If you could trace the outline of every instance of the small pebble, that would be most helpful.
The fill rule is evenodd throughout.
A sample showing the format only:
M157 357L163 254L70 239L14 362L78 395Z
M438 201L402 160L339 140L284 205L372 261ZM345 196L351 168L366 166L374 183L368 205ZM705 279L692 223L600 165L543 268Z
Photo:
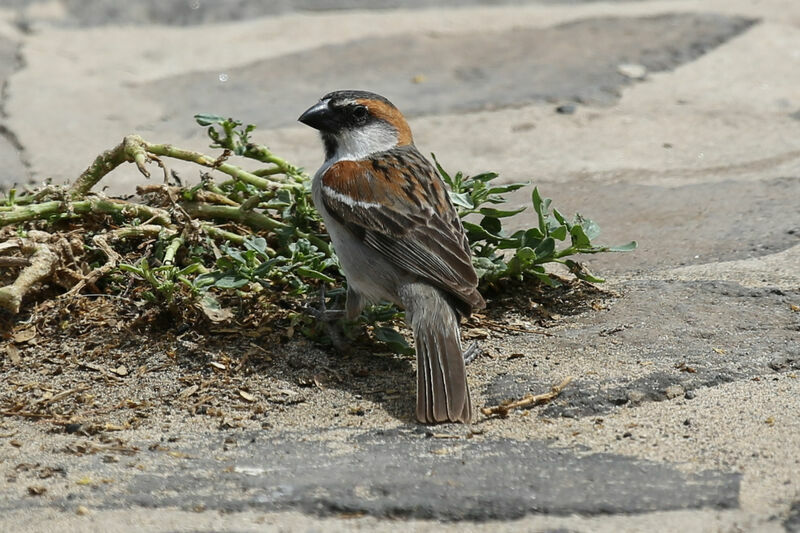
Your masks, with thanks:
M557 107L556 108L556 112L560 114L573 114L576 110L576 106L573 104L564 104Z
M645 66L638 64L621 64L617 66L617 71L624 76L631 79L639 80L644 79L647 75L647 69Z
M638 403L642 402L645 398L645 394L643 392L636 390L635 390L628 392L628 396L627 394L628 400L632 403Z
M89 510L86 506L80 505L76 508L76 514L80 516L84 516L89 514Z
M694 391L690 390L685 392L684 397L685 399L690 400L696 398L696 394Z
M671 385L665 389L665 394L668 399L672 399L677 397L681 395L685 395L685 389L680 385Z

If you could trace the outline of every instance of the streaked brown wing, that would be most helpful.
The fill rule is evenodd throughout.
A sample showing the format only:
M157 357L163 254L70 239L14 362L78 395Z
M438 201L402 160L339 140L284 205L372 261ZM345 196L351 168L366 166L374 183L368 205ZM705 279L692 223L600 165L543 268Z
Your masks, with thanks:
M356 161L341 161L331 166L322 177L322 197L329 212L349 228L369 246L382 254L398 267L415 274L446 290L472 307L481 307L485 304L476 289L478 280L471 261L469 244L459 218L449 199L444 185L432 166L413 146L405 146L382 153L380 157Z

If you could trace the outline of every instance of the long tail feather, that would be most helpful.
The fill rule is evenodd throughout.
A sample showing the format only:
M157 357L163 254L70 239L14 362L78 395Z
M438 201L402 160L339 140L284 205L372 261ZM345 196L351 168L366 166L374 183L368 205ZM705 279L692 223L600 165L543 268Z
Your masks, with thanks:
M415 339L418 368L417 373L417 404L416 413L418 420L425 423L454 422L470 423L472 416L472 408L459 332L457 314L437 288L421 284L414 284L406 294L405 301Z

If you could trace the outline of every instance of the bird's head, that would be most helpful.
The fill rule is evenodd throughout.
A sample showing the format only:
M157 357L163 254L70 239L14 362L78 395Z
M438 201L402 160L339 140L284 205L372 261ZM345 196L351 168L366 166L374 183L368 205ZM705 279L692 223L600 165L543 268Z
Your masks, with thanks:
M403 115L389 100L377 94L365 91L343 90L329 93L302 114L297 120L320 131L325 147L326 159L349 160L359 160L375 153L384 151L400 146L413 144L411 131Z

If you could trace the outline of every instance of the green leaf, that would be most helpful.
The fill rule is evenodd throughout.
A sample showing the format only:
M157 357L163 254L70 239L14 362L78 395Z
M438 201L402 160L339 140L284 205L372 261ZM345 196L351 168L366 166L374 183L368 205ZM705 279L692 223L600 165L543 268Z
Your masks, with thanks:
M499 176L498 174L493 172L486 172L471 177L470 180L477 181L477 182L486 183Z
M537 254L535 250L531 248L527 247L520 247L515 255L519 259L525 264L529 263L535 260L537 256Z
M574 225L570 230L571 241L573 246L577 248L588 248L591 244L589 237L585 233L581 225Z
M461 192L454 189L456 189L454 185L453 181L449 174L444 170L436 158L435 154L431 152L431 156L434 162L437 169L443 180L454 192Z
M547 237L541 241L541 242L534 250L536 257L537 262L543 262L544 260L553 256L555 249L555 240L551 237Z
M301 266L296 269L296 272L304 277L322 280L328 282L335 282L335 279L323 273L313 269L307 267Z
M535 271L528 273L533 276L543 283L551 287L558 287L562 284L557 280L553 278L549 275L543 272Z
M531 198L533 206L537 214L539 230L545 235L547 235L549 230L548 229L545 216L548 211L550 203L550 199L544 199L539 195L538 187L534 187Z
M488 232L494 235L498 236L502 230L502 224L499 219L491 216L485 216L481 221L480 225Z
M392 328L386 327L375 327L374 332L377 339L385 343L394 351L398 353L409 354L414 353L412 348L408 344L406 340L402 335Z
M449 195L451 200L455 205L469 209L474 208L474 204L471 197L468 193L456 193L449 190Z
M520 213L526 209L526 207L522 207L514 210L500 210L492 208L480 208L479 213L485 216L491 217L502 218L509 217Z
M562 225L557 227L557 228L550 231L550 237L557 240L562 241L566 238L567 232L567 227Z
M462 221L462 224L465 230L467 231L470 242L474 242L483 239L493 239L496 237L488 232L481 226L470 222Z
M552 208L552 213L554 217L558 222L560 224L566 227L568 231L571 227L571 225L561 213L556 208Z
M600 233L600 229L598 225L590 219L582 217L580 214L576 214L576 219L577 223L581 225L585 234L589 240L596 238Z
M214 284L215 287L222 289L236 289L240 288L249 283L249 280L245 278L234 276L236 275L223 275L222 277L218 278Z
M606 249L610 252L627 252L632 251L636 249L638 245L637 241L631 241L631 242L621 245L609 247Z
M541 231L537 228L531 228L524 232L524 236L522 241L523 245L529 247L534 248L539 245L542 240L544 236Z
M491 195L497 194L501 194L515 191L530 184L530 182L518 182L502 185L497 185L492 187L488 189L487 193Z
M214 124L220 124L226 121L227 119L218 115L212 114L197 114L193 117L200 126L208 126Z

